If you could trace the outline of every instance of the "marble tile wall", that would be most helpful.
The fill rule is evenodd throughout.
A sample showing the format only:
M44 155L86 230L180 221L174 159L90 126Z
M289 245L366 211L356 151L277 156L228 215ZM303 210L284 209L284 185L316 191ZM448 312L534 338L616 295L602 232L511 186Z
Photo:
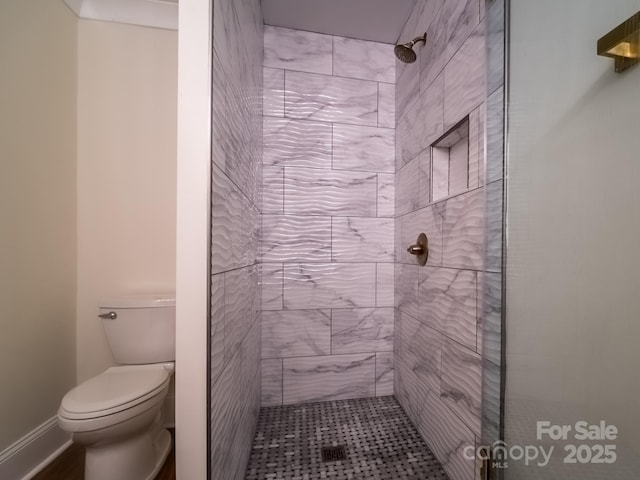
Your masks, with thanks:
M504 365L502 361L503 309L502 302L504 287L503 267L504 257L504 217L505 153L504 149L505 139L505 17L506 0L488 0L486 9L488 60L486 118L486 159L487 219L485 256L487 273L484 278L482 301L483 311L483 383L482 406L482 444L491 444L504 438L501 417L503 405L502 390Z
M236 2L232 0L215 0L214 4L214 21L212 99L211 275L210 358L210 478L243 479L257 422L261 396L261 321L259 243L261 210L262 164L262 92L263 24L259 0ZM268 179L273 179L275 172L269 172ZM278 79L266 78L268 83Z
M486 61L486 29L485 0L418 0L400 38L405 42L427 30L427 46L416 48L418 59L413 65L397 64L396 205L395 228L396 240L395 293L394 379L396 396L452 480L473 480L477 474L476 464L462 455L465 446L480 444L482 431L483 326L483 288L487 282L494 297L496 293L495 273L486 279L485 249L487 224L485 201L486 193L484 139L485 135ZM443 136L467 118L469 122L468 147L468 178L455 182L461 186L453 191L438 184L439 153L430 147ZM429 236L430 256L425 267L418 267L415 258L406 252L406 247L414 243L420 231ZM496 299L492 299L490 315L495 315ZM487 347L495 351L497 342L493 339ZM447 160L446 170L451 171Z
M390 45L266 26L264 30L263 163L263 194L261 255L262 267L262 405L274 405L393 394L394 281L395 123L395 58Z

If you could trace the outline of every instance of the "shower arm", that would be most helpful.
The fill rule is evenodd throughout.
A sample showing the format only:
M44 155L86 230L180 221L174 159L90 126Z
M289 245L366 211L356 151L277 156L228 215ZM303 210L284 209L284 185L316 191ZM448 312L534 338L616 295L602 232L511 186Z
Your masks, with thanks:
M424 35L416 37L410 42L411 46L415 45L416 43L423 42L426 46L426 40L427 34L425 33Z

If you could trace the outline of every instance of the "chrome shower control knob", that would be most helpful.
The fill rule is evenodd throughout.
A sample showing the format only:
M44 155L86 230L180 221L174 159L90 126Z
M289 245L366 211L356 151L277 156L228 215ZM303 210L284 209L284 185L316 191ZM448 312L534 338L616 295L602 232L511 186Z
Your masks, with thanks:
M416 256L417 261L419 265L424 266L428 259L429 250L428 247L428 239L425 233L421 233L418 237L416 244L412 245L407 248L408 253Z
M424 249L422 245L411 245L407 250L410 254L415 255L420 255L424 253Z

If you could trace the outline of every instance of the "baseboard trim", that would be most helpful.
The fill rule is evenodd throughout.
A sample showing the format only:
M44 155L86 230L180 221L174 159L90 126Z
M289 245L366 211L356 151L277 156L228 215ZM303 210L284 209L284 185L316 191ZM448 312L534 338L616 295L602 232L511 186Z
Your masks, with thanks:
M33 430L0 453L0 478L10 480L30 480L56 458L71 444L70 435L59 428L57 424L57 417L54 416Z

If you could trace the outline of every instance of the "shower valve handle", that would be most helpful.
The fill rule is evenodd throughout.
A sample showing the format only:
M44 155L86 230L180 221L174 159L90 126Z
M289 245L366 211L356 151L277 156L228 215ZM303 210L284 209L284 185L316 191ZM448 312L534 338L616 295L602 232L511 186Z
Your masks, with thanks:
M427 234L421 233L418 237L416 244L412 245L407 248L408 253L417 257L416 260L420 266L424 266L427 262L429 254L428 241Z
M410 254L415 255L420 255L424 253L424 247L421 245L417 244L409 247L407 250Z

